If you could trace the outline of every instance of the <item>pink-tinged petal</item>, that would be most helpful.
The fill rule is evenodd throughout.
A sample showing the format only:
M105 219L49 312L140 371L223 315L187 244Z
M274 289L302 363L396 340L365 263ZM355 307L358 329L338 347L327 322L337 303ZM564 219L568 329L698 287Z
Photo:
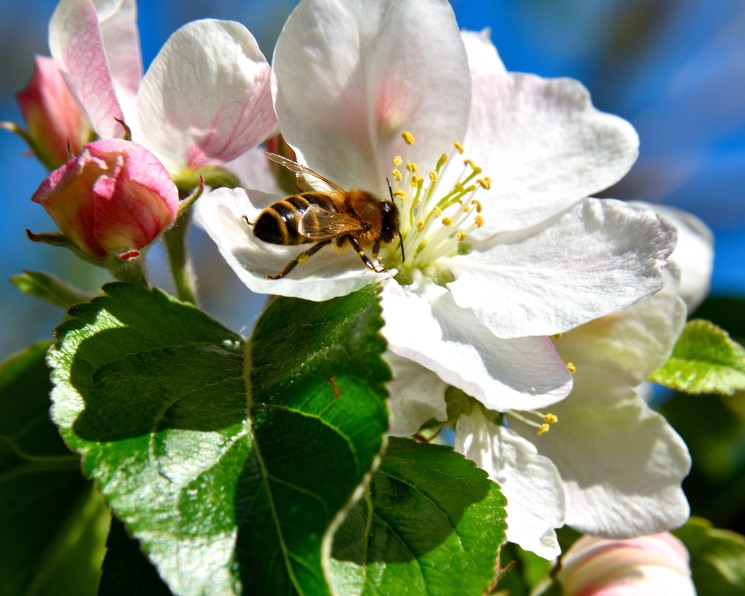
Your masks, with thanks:
M251 33L241 24L229 21L203 20L187 24L172 35L156 57L142 81L137 99L136 138L155 153L172 173L187 168L192 170L207 165L218 165L232 160L263 141L276 128L276 118L272 107L270 83L270 68Z
M548 221L519 232L499 234L484 242L475 244L470 253L440 260L456 278L448 285L459 307L473 310L477 318L499 337L518 337L536 335L553 335L628 306L661 288L663 284L662 272L676 241L675 229L650 212L619 201L588 199Z
M99 177L93 187L93 193L96 198L95 209L96 232L99 243L109 254L127 248L140 248L152 242L164 228L174 222L178 208L178 192L169 174L155 156L143 147L131 142L113 140L94 143L87 147L93 157L107 161L109 168L105 176Z
M125 106L125 115L132 113L126 108L133 106L135 97L143 74L139 32L137 24L137 8L135 0L94 0L97 12L102 39L115 89L120 102Z
M559 420L545 436L537 437L533 428L510 416L510 427L537 447L538 452L552 460L561 474L568 495L566 523L578 531L608 537L623 538L662 531L680 526L689 516L689 508L680 484L689 472L691 461L686 445L663 417L650 409L644 401L634 393L625 379L606 369L577 363L574 388L568 398L550 408Z
M381 0L374 2L359 0L310 0L300 3L290 16L277 42L274 57L275 106L283 135L290 144L300 149L310 166L343 186L362 188L374 192L387 193L385 179L390 176L392 158L397 155L428 165L464 135L470 101L470 80L463 43L450 5L443 0ZM403 129L412 132L417 140L415 146L405 146L400 136Z
M507 501L507 540L546 559L553 559L561 553L555 530L563 525L566 500L560 475L550 459L539 454L533 445L508 429L494 424L479 410L475 410L468 415L463 416L457 421L454 449L473 461L489 474L490 478L499 484Z
M49 44L52 55L62 70L66 72L71 86L85 110L96 132L103 138L123 137L124 129L116 120L123 120L124 116L117 98L102 39L95 7L91 0L61 0L51 19L49 27Z
M505 73L494 59L485 60L486 50L472 39L467 47L472 65L473 91L468 131L464 143L466 151L492 180L491 189L484 194L485 231L492 232L520 229L538 223L580 200L614 184L626 174L636 159L638 152L638 138L632 126L621 118L600 112L592 106L588 92L580 83L569 79L546 80L534 75Z
M573 544L562 559L562 567L557 576L564 593L569 595L604 596L637 596L673 594L677 596L695 596L696 590L691 575L688 552L682 542L667 532L626 540L607 540L586 535Z
M447 289L431 283L419 276L413 285L403 287L391 279L384 285L382 303L386 323L383 332L393 353L412 360L434 372L445 382L456 387L473 396L490 409L501 411L512 409L526 410L544 407L565 397L571 389L572 377L549 339L544 337L530 337L505 340L496 337L467 309L458 308Z
M313 245L281 246L267 243L257 238L244 220L243 216L254 222L262 209L280 198L257 191L221 188L201 196L196 205L196 221L209 235L217 245L220 253L243 283L254 292L296 297L316 301L321 301L348 294L368 284L387 279L393 272L375 274L364 266L354 250L348 245L337 247L333 245L324 248L300 265L286 277L278 280L268 280L264 276L278 274L285 265Z
M63 233L82 250L93 257L105 258L123 251L142 248L154 240L164 228L174 222L178 208L178 190L161 163L147 149L128 141L114 139L99 141L86 145L78 157L52 172L31 199L43 205Z
M27 87L16 95L27 126L28 133L32 139L39 158L50 168L56 168L69 160L69 152L79 154L92 131L80 109L55 61L50 58L35 56L35 72Z

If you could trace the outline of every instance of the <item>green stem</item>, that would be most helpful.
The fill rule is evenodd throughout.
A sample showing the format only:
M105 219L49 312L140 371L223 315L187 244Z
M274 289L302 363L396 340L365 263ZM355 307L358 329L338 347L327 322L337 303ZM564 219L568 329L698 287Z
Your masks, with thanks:
M188 256L186 245L191 222L190 210L182 210L174 225L164 233L164 242L174 282L177 297L182 301L196 304L195 278L191 261Z
M148 286L144 265L144 254L139 257L123 262L118 263L109 269L113 277L119 281L131 283L139 285Z

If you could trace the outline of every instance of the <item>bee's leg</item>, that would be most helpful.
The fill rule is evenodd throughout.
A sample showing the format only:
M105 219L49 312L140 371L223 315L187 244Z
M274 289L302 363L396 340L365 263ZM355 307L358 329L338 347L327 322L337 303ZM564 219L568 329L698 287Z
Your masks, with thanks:
M277 275L266 275L265 278L274 280L283 278L291 272L297 265L305 262L313 255L331 242L331 238L327 240L324 240L317 243L307 250L301 253L291 261L285 265L283 269Z
M379 273L387 271L383 266L379 269L375 267L375 266L366 255L363 250L358 241L351 236L346 236L349 242L355 250L360 258L366 266L374 272Z
M378 259L379 250L381 242L379 238L378 240L376 240L373 246L372 252L373 258Z
M241 218L248 226L253 227L253 226L255 222L251 222L248 218L247 215L243 214Z

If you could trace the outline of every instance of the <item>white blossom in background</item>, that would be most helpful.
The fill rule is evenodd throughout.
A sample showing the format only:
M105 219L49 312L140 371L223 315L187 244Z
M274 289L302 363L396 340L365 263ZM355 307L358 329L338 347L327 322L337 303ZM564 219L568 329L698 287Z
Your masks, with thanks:
M52 54L98 135L103 138L121 138L126 134L120 120L132 129L132 139L154 153L172 175L179 176L206 166L222 165L239 157L260 143L274 131L276 124L270 92L270 67L250 32L241 23L207 19L187 24L174 33L159 52L144 77L136 18L136 2L131 0L60 0L49 25L49 43Z
M241 217L254 221L259 212L279 197L253 191L220 189L200 199L197 216L239 277L252 291L321 300L343 295L375 281L384 281L382 300L390 352L434 372L440 380L461 389L495 411L539 408L564 398L570 390L573 378L548 337L627 306L662 287L661 269L676 240L674 230L648 211L615 201L586 198L614 183L626 173L636 158L638 139L629 123L593 109L586 90L575 81L507 73L486 34L461 34L449 4L442 0L380 1L303 0L289 18L279 38L273 59L274 101L280 131L308 166L343 187L365 189L387 199L386 177L391 179L401 218L406 260L395 240L380 253L387 272L371 273L349 246L323 249L282 280L267 280L309 245L290 247L270 245L257 239Z

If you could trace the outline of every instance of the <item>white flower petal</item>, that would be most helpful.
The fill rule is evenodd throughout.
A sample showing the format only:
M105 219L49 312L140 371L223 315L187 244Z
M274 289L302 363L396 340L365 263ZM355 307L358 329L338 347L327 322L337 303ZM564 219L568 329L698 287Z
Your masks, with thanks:
M137 98L137 138L160 158L169 171L176 172L183 168L195 169L205 165L220 164L231 160L263 141L275 129L276 121L271 102L270 68L252 35L243 25L230 21L204 20L186 24L171 36L152 63L142 82Z
M448 285L458 306L473 309L479 319L498 336L507 338L536 335L549 335L565 331L593 319L628 306L661 288L663 284L661 273L675 242L675 230L652 213L619 201L588 199L547 222L521 232L503 233L477 245L467 254L440 260L456 277Z
M690 510L680 485L690 469L690 457L685 444L663 417L649 409L645 402L630 389L626 383L605 369L586 366L577 368L574 390L568 398L552 407L559 420L545 436L537 437L533 428L510 418L510 427L536 446L539 452L552 460L559 470L567 491L567 524L581 532L613 538L622 538L654 533L678 527L687 519Z
M384 285L382 299L385 322L383 333L389 343L389 350L398 355L412 360L433 371L445 382L456 387L473 396L490 409L498 410L539 408L562 399L571 389L572 377L549 339L544 337L531 337L506 340L495 337L476 318L470 310L459 308L453 301L449 291L418 276L413 285L402 287L393 278Z
M284 139L301 150L310 166L345 187L355 187L387 194L385 179L390 176L392 158L398 154L425 166L464 134L470 102L470 80L464 47L452 10L447 2L432 0L380 0L373 2L362 0L306 0L298 5L289 18L277 42L273 62L275 105ZM403 129L411 132L418 138L415 145L406 147L400 136Z
M686 303L689 313L693 312L709 293L714 257L714 239L711 231L700 219L689 213L670 207L639 202L635 204L654 211L674 225L678 233L678 241L675 249L668 259L668 264L674 269L678 276L677 292Z
M610 314L572 330L555 341L559 353L567 362L571 362L580 370L587 365L603 368L623 377L626 385L630 387L643 383L650 374L665 363L669 357L686 321L686 306L673 289L666 287L658 293L643 299L629 308Z
M264 276L276 274L297 255L313 245L307 244L296 246L279 246L264 242L255 237L251 229L242 218L244 214L250 221L254 221L262 209L279 198L252 190L250 197L244 189L230 189L222 188L205 194L198 201L196 207L196 221L210 236L229 265L248 288L257 293L266 293L321 301L350 293L370 283L384 279L392 273L374 274L364 266L355 252L350 246L337 247L333 245L324 248L306 262L299 265L288 277L277 280L267 280Z
M498 72L474 77L473 97L468 132L464 143L466 151L492 180L491 189L483 194L485 225L484 232L515 230L538 223L580 200L612 185L624 176L636 159L638 152L638 138L632 126L620 118L597 111L591 104L588 92L580 83L569 79L548 80L525 74L506 74Z
M252 148L231 161L225 164L225 168L234 174L239 178L241 187L246 188L255 189L273 196L281 196L285 193L278 183L277 177L263 151L257 148Z
M473 88L473 96L479 96L479 101L483 101L481 86L488 83L489 79L484 79L480 77L489 77L497 75L506 75L507 71L490 39L491 32L488 28L479 32L463 31L461 33L466 50Z
M124 137L124 128L116 121L125 119L116 95L99 26L97 13L91 0L61 0L52 16L49 25L49 43L51 54L61 69L67 73L69 82L96 132L103 138Z
M553 559L561 553L554 529L564 524L565 497L560 475L550 459L538 454L534 446L510 430L492 423L486 419L481 411L475 411L469 415L461 417L457 423L454 449L467 457L488 473L490 478L500 484L503 493L507 499L507 539L546 559Z
M393 370L393 380L387 384L390 395L389 404L391 423L389 434L393 436L409 436L418 432L422 425L432 419L443 421L447 420L447 409L445 399L445 392L447 385L434 373L410 360L389 352L384 356Z
M96 6L101 34L116 94L127 118L131 114L138 88L143 76L143 67L140 46L140 40L137 22L137 8L135 0L93 0Z

